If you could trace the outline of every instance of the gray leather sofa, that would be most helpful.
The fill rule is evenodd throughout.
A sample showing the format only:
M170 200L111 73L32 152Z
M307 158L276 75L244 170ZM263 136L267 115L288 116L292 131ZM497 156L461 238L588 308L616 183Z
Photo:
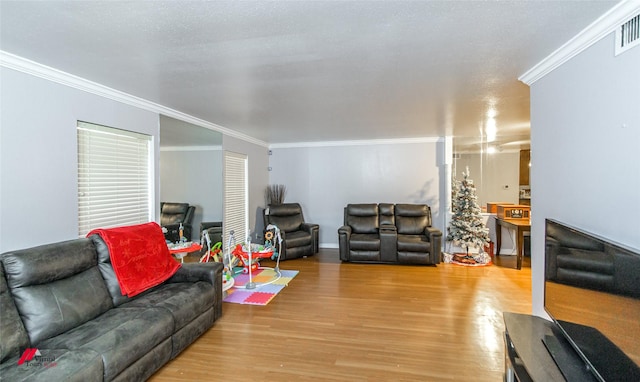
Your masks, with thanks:
M423 204L382 204L348 204L344 210L344 225L338 229L340 259L343 261L434 265L440 263L441 259L442 231L432 226L430 206Z
M73 240L0 254L0 379L10 381L142 381L149 377L212 326L222 314L221 263L186 263L166 282L131 298L122 295L111 263L108 249L100 236L94 235L89 238ZM33 357L35 348L41 354Z

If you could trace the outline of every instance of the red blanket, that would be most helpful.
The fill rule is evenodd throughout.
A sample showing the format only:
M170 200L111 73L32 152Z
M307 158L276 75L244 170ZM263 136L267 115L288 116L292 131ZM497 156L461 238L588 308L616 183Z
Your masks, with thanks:
M106 229L95 229L86 235L99 234L109 248L111 261L123 295L130 297L134 296L165 281L173 275L181 265L172 258L167 247L161 228L157 223L152 222L144 224Z

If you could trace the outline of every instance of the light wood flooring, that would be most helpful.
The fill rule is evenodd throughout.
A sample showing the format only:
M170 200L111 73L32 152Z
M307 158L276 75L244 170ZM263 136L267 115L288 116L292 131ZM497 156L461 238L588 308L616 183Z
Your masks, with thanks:
M301 271L280 294L265 307L224 303L222 317L199 339L149 379L154 382L187 381L501 381L504 372L503 311L531 313L531 276L530 259L526 258L522 270L507 268L515 265L515 256L497 257L495 265L484 267L465 267L443 263L436 267L340 263L335 249L322 249L318 255L282 262L280 268ZM263 266L272 266L268 260Z

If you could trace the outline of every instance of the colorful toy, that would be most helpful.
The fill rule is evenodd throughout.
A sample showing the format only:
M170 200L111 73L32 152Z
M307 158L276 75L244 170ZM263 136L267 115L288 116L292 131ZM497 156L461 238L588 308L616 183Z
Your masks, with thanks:
M234 255L239 259L243 267L242 273L246 274L249 273L249 269L254 273L259 267L259 263L260 259L266 258L270 258L273 253L273 249L257 245L251 245L250 243L244 247L240 244L236 245L236 246L232 253Z

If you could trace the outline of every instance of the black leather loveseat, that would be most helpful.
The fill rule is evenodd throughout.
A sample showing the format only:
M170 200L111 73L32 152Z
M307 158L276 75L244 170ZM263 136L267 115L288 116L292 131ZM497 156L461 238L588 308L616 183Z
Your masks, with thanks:
M440 263L441 255L442 231L431 226L431 212L429 206L425 204L348 204L344 210L344 225L338 229L340 257L341 261L413 264L423 264L434 265Z
M0 259L0 379L8 381L141 381L146 379L185 348L209 328L221 315L221 279L222 265L218 263L196 263L184 264L165 282L133 297L122 296L111 262L109 250L99 235L1 254Z

